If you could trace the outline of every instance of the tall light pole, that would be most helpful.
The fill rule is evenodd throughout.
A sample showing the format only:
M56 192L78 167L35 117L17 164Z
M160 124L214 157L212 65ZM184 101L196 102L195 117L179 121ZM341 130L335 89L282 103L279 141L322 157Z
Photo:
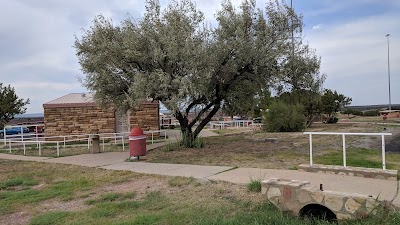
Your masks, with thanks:
M390 77L390 67L389 52L389 38L390 34L386 34L388 47L388 74L389 90L389 110L391 110L391 92Z

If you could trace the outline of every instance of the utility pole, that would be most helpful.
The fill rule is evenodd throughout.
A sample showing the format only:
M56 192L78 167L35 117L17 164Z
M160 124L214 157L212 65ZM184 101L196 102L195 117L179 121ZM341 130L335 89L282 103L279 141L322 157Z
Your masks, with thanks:
M295 77L294 72L294 29L293 16L294 12L293 8L293 4L292 0L291 1L290 5L291 9L291 43L292 41L291 46L292 53L291 66L291 72L292 77ZM296 86L295 88L297 88ZM297 87L297 84L296 85Z
M389 50L389 40L390 34L387 34L386 37L387 37L387 41L388 51L387 50L388 58L388 74L389 90L389 110L391 110L391 92L390 77L390 65Z

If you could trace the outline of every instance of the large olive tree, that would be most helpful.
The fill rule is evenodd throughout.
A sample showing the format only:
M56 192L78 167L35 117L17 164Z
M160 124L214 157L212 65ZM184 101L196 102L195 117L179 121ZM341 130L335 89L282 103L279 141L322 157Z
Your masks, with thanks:
M284 3L273 2L268 4L264 10L256 8L254 0L244 0L237 10L229 1L223 1L221 10L216 13L217 27L206 26L203 15L190 0L173 1L161 12L159 0L147 0L145 15L138 21L128 18L119 25L114 25L112 20L99 15L95 18L92 27L86 30L82 37L76 37L75 46L81 67L85 75L82 83L95 94L95 99L102 105L112 105L117 108L128 109L147 99L159 101L167 107L179 121L183 135L187 140L186 145L190 146L199 133L217 112L226 104L237 108L245 101L278 80L283 60L287 57L291 30L296 30L302 20ZM197 111L196 117L192 120L187 119L191 111ZM242 97L237 92L243 90L247 93ZM300 22L291 24L292 19Z

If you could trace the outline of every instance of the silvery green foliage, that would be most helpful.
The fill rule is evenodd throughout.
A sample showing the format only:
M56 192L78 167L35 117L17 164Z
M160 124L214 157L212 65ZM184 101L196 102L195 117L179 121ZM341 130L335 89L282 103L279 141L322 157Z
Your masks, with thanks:
M222 9L215 14L218 26L214 28L207 26L203 15L190 0L173 1L162 11L158 0L147 0L144 17L138 21L128 18L118 25L114 25L112 21L100 15L95 18L90 29L87 29L81 38L76 38L75 47L84 74L83 83L89 90L95 93L95 99L103 105L112 105L122 109L132 108L145 99L158 100L171 110L179 121L183 132L192 135L192 126L197 122L201 122L193 134L194 138L224 104L240 108L262 89L281 81L286 60L289 52L291 30L302 30L301 17L297 16L285 3L274 2L267 4L265 11L256 8L254 0L243 1L238 9L234 8L230 1L222 1ZM194 120L189 121L188 114L195 109L198 113ZM240 95L237 91L245 91L247 95Z

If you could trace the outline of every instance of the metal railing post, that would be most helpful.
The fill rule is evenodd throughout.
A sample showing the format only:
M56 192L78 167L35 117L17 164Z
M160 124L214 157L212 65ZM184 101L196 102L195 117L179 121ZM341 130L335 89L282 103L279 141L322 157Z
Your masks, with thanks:
M122 134L122 145L123 151L125 151L124 148L125 147L124 142L124 136Z
M26 155L26 149L25 142L23 142L23 147L24 155Z
M343 148L343 166L346 167L346 147L345 138L345 134L342 134Z
M154 133L152 131L151 135L152 133L152 145L154 142Z
M41 144L42 143L38 142L39 152L39 156L41 156Z
M312 134L309 134L310 149L310 166L313 166L313 160L312 149L313 151L312 146Z
M66 137L64 135L63 140L63 146L65 149L66 145Z
M6 133L6 129L4 127L3 131L4 141L4 145L8 144L7 143L6 140L7 142L6 135L7 137Z
M88 135L88 149L90 149L90 137Z
M36 133L36 138L37 146L38 148L38 130L36 125L36 131L35 129Z
M105 140L104 142L105 139L103 137L102 142L102 150L104 153L105 149Z
M11 141L12 140L9 140L9 150L10 154L12 150Z
M382 166L383 170L386 170L385 157L385 139L383 134L382 137Z
M58 141L57 143L57 157L59 157L60 156L59 143Z

